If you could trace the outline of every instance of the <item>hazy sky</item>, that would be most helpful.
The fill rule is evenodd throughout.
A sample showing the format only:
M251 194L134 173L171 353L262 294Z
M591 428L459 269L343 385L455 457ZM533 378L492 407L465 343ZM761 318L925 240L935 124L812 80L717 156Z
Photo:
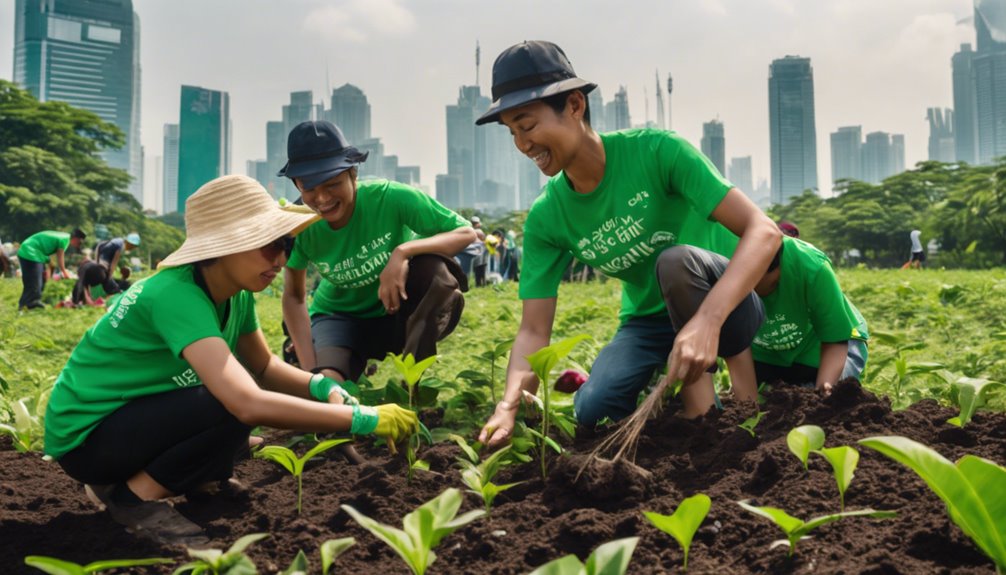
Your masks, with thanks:
M488 93L493 59L506 47L523 40L548 39L564 47L579 76L598 83L607 102L621 84L628 87L633 124L645 122L647 96L652 120L656 118L654 70L674 76L672 127L698 146L702 123L718 116L725 126L727 157L753 155L755 179L770 177L767 82L770 60L787 55L810 56L814 70L820 188L830 190L830 133L840 126L862 124L864 132L883 131L906 135L906 163L910 166L927 157L927 106L952 107L950 58L961 42L973 42L972 0L496 0L132 0L141 22L142 84L142 139L148 158L161 155L163 124L177 122L181 83L230 92L233 127L232 171L244 173L246 160L265 158L265 121L278 119L291 91L309 90L326 101L326 68L333 88L348 82L363 88L372 107L372 133L382 138L387 153L399 155L401 164L420 165L422 183L433 189L436 174L446 172L445 105L455 103L459 86L475 80L474 50L477 39L482 47L481 87ZM0 78L12 77L13 0L0 0Z

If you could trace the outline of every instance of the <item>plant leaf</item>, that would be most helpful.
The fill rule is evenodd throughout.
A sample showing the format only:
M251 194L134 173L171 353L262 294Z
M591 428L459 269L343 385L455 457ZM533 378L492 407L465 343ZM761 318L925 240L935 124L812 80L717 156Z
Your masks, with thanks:
M254 455L255 458L265 459L277 463L293 475L297 475L297 458L294 452L286 447L271 445L260 448Z
M816 528L826 524L834 522L846 517L862 516L874 518L890 518L896 516L896 512L890 511L879 511L871 509L863 509L859 510L849 511L817 517L810 520L805 523L799 528L793 532L794 536L803 537Z
M853 478L860 456L859 452L852 447L848 446L842 446L838 447L821 449L817 452L828 460L831 465L840 496L841 507L844 511L844 495Z
M285 570L280 573L280 575L307 575L309 569L309 565L307 557L303 551L299 549L297 554L289 566Z
M40 570L51 575L86 575L83 567L78 564L50 557L42 556L27 556L24 560L25 564Z
M586 570L589 575L623 575L626 571L639 538L635 537L629 537L608 542L601 545L592 552L585 563Z
M711 499L706 495L700 493L682 501L672 515L662 515L658 513L643 511L644 516L657 528L673 537L683 549L684 557L684 569L687 570L688 553L694 535L709 512L711 505Z
M308 451L301 457L296 460L295 467L295 475L300 475L303 471L304 467L309 460L322 453L339 445L349 442L349 439L332 439L330 440L322 441Z
M267 533L256 533L247 535L240 538L231 546L227 552L227 554L236 554L243 553L247 547L254 543L271 536Z
M328 540L321 544L320 548L320 552L322 564L322 575L327 575L332 565L338 557L355 544L355 538L350 537Z
M341 508L347 512L358 523L392 548L416 574L421 574L425 568L425 558L416 557L417 552L415 543L405 531L383 524L364 515L351 506L343 504Z
M176 560L169 558L144 558L142 559L132 559L112 560L98 561L87 564L83 567L84 573L95 573L99 571L120 568L125 568L139 566L173 563Z
M821 427L814 425L804 425L791 430L787 436L787 444L790 450L801 462L806 470L808 470L808 460L810 452L822 449L825 441L825 433Z
M755 429L758 424L767 412L758 411L756 415L749 418L737 426L749 432L752 437L756 436Z
M571 554L544 564L532 571L529 575L582 575L586 573L584 565L577 556Z
M961 377L952 383L958 389L958 403L960 410L959 416L949 419L948 423L961 427L969 423L977 409L985 405L985 393L990 389L997 387L1003 387L1002 383L995 382L982 378Z
M463 437L455 434L449 434L447 437L458 445L469 461L475 464L479 463L479 455L471 448Z
M804 525L803 521L789 515L784 511L780 509L772 507L759 507L748 504L747 500L737 502L741 507L755 514L769 519L779 527L788 537L799 529Z

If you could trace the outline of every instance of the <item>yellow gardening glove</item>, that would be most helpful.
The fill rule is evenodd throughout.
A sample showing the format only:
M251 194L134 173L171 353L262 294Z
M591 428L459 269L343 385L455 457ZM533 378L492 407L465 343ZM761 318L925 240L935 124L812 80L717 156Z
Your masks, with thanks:
M415 412L403 408L395 404L384 404L376 406L378 421L373 433L378 436L387 438L393 443L410 436L418 431L418 418Z

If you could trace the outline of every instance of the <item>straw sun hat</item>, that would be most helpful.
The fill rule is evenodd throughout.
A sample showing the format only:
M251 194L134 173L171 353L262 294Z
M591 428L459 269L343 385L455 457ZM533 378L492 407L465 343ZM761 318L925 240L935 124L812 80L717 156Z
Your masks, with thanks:
M213 180L205 184L186 200L186 239L180 248L171 254L160 263L159 268L181 265L242 252L261 247L285 235L296 235L321 217L304 206L280 207L257 181L246 176L228 175Z

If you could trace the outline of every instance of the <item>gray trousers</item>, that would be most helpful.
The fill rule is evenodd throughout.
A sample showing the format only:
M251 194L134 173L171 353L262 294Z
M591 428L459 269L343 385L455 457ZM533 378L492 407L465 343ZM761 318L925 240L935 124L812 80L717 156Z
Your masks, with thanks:
M611 341L601 351L593 365L588 380L577 392L574 398L575 415L580 423L591 426L606 417L616 421L626 417L635 410L639 394L652 379L654 373L665 366L677 333L696 312L708 293L725 271L728 260L720 255L691 246L677 245L664 250L658 258L655 270L667 309L667 314L631 318L622 324ZM764 307L757 295L751 292L728 317L721 330L718 354L722 357L732 357L748 348L764 319Z

